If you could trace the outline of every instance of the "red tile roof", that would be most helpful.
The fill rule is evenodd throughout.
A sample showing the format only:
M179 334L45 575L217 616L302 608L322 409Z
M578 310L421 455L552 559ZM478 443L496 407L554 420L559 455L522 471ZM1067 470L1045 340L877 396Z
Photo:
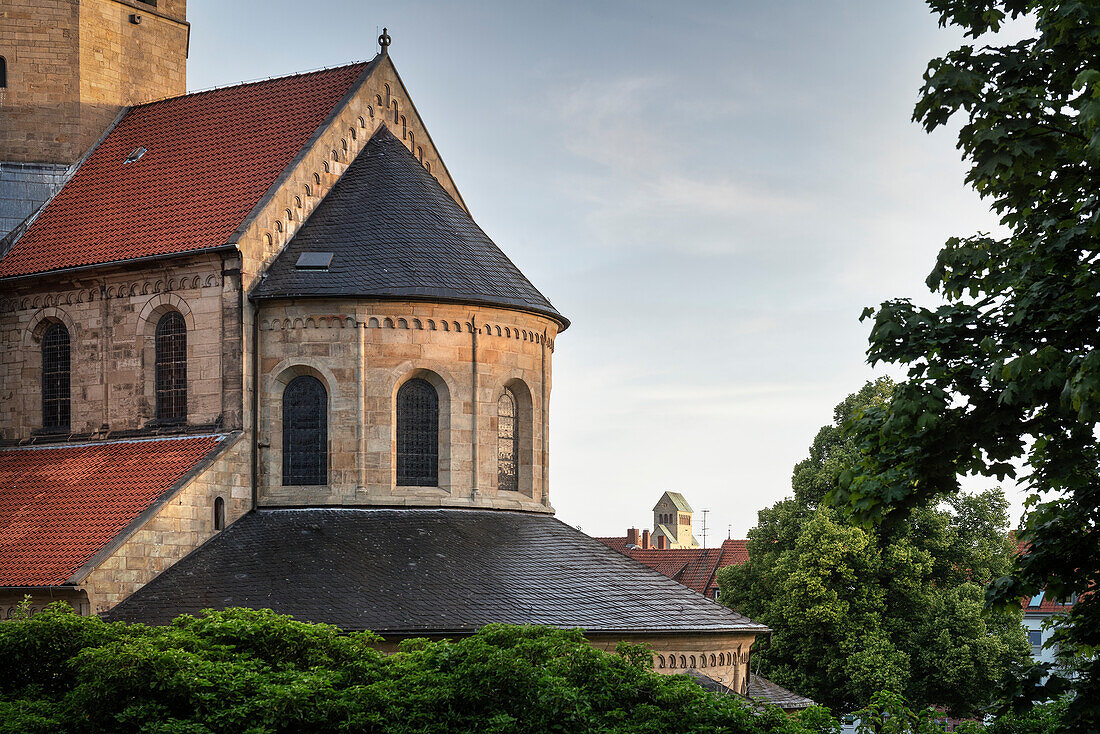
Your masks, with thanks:
M597 540L696 591L707 594L717 588L716 574L719 569L731 565L739 565L748 561L747 540L726 539L719 548L701 549L655 549L627 548L627 537L604 537Z
M66 446L13 448L0 451L0 586L42 586L62 584L184 475L214 451L224 436L185 437L105 442Z
M234 232L349 90L369 63L360 63L337 68L201 92L132 107L0 261L0 278L48 271L199 250L226 245ZM128 156L142 146L148 151L138 160L125 165Z

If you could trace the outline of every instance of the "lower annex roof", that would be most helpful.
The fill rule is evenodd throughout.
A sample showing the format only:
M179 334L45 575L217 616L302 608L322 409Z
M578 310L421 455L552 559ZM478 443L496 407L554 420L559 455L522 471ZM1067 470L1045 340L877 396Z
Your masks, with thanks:
M518 512L457 509L287 509L253 511L166 571L105 615L110 619L164 625L181 614L238 606L270 609L305 621L331 623L347 630L370 630L385 634L471 633L488 623L535 624L564 628L580 627L589 632L767 632L767 628L635 562L553 517Z
M182 479L216 452L225 435L209 435L165 438L91 442L82 444L0 449L0 586L51 586L63 584Z

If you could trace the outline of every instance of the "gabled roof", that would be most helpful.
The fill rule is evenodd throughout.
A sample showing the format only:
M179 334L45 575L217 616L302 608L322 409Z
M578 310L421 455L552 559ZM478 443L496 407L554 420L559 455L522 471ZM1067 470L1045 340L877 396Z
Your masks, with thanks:
M763 632L768 629L617 553L553 517L530 513L458 509L357 509L253 510L108 612L109 619L164 625L180 614L237 606L270 609L306 621L331 623L342 628L400 634L470 633L491 622L582 628L590 632L730 631Z
M131 107L0 260L0 278L223 247L296 156L374 61L185 95ZM143 147L147 151L131 163L124 162Z
M693 512L691 507L681 493L675 492L670 492L666 491L653 508L655 511L666 498L680 511L685 512Z
M287 297L356 297L439 300L517 308L550 316L564 325L568 323L396 137L383 124L270 267L265 277L250 294L256 299ZM332 253L331 263L326 270L307 270L296 268L300 255L309 252Z
M82 566L216 450L225 436L212 435L168 438L115 441L59 446L0 449L0 586L48 586L65 584Z
M628 546L626 537L595 538L610 547L694 590L704 594L717 587L716 575L718 570L730 565L740 565L748 561L747 540L726 539L719 548L646 549Z

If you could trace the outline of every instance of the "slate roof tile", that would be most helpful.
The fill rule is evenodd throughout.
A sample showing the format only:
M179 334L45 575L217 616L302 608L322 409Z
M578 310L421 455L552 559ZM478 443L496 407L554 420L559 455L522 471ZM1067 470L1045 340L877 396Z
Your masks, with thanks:
M116 441L59 446L0 449L0 586L46 586L62 584L180 479L216 449L225 436L215 435Z
M372 62L368 62L190 94L132 107L79 167L77 171L0 260L0 278L227 246L231 236ZM140 146L148 150L137 162L123 163Z
M408 634L472 632L488 623L537 624L565 628L580 627L590 632L667 631L767 631L764 627L617 553L551 516L510 511L386 509L257 510L242 518L107 613L107 618L164 625L180 614L237 606L269 608L305 621L332 623L345 629Z
M250 294L256 299L335 296L438 300L506 306L548 315L567 326L568 322L549 302L390 131L382 125L269 268L266 276ZM297 269L296 263L303 252L333 252L330 268L323 271Z

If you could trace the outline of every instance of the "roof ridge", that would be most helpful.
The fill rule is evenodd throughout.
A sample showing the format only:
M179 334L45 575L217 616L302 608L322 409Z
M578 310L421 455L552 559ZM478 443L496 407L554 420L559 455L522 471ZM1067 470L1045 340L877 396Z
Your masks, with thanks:
M70 444L66 443L40 444L6 447L0 448L0 452L31 450L48 450L82 448L93 446L100 446L180 440L215 438L220 442L229 436L229 433L207 433L205 434L186 434L167 436L139 437L101 440Z
M249 86L254 86L272 82L324 73L325 72L345 70L357 66L364 66L374 62L378 58L377 54L374 58L361 60L333 66L328 66L277 76L272 76L247 80L190 91L183 94L161 97L128 107L127 111L159 104L169 101L199 96L229 89L234 89Z

